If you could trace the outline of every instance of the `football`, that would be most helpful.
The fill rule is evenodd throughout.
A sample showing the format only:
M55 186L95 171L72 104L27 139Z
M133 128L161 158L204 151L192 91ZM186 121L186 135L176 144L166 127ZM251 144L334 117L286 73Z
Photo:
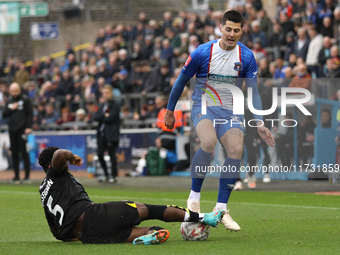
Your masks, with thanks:
M181 224L181 228L180 228L183 239L187 241L203 241L207 239L209 235L210 229L211 228L207 225L201 223L189 222L184 222Z

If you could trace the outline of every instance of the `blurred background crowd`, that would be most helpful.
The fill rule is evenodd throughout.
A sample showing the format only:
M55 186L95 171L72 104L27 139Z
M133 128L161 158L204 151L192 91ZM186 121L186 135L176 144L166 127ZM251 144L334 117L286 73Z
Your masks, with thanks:
M97 31L84 31L84 33L93 33L93 41L88 48L79 54L74 53L72 42L65 42L66 55L63 61L58 61L47 56L44 62L36 58L31 65L27 65L18 57L7 59L0 69L0 75L18 83L34 104L34 130L56 129L56 125L69 122L85 123L84 128L92 128L92 116L102 99L101 90L105 84L113 85L115 98L121 103L121 119L126 120L144 120L157 117L160 110L165 107L173 84L187 58L200 44L219 38L221 34L219 27L223 11L210 8L203 16L193 12L181 11L177 13L165 12L162 20L150 20L147 13L140 12L137 20L133 20L129 23L109 23ZM330 0L277 0L275 17L269 17L261 0L229 0L228 9L234 9L242 13L246 21L243 34L240 41L254 51L258 65L259 85L262 101L266 101L272 87L281 87L302 87L308 89L318 97L337 100L337 86L321 82L319 78L340 78L340 58L339 54L340 34L340 9L338 1ZM8 97L8 87L10 83L2 82L0 86L0 107L4 106ZM180 99L189 100L190 88L189 83ZM0 124L6 124L6 119L0 118ZM142 125L136 127L147 127L152 124Z

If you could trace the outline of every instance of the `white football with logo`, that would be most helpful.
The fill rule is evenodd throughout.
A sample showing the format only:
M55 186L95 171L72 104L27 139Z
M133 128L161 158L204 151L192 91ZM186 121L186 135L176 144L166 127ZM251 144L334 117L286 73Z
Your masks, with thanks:
M203 241L207 239L209 235L210 229L210 227L209 226L202 223L188 222L184 222L181 224L181 228L180 228L183 239L187 241Z

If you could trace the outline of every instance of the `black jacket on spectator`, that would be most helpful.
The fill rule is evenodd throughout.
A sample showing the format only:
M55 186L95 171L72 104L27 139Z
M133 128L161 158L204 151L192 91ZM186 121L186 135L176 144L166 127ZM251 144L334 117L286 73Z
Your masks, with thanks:
M119 103L114 101L115 100L110 100L109 102L104 103L100 105L98 111L95 113L94 118L95 121L98 121L97 134L97 139L102 133L103 132L104 134L107 142L119 142L119 138L120 118L120 107ZM103 109L106 103L107 103L107 108L105 112L103 112ZM105 113L109 113L109 117L105 117Z
M331 26L327 28L322 25L320 29L320 32L324 37L329 36L327 37L333 38L333 26Z
M289 58L290 54L294 52L294 49L295 45L294 41L292 42L288 44L287 44L284 54L284 61L289 61Z
M56 94L62 96L64 96L68 94L72 94L74 88L73 87L73 82L72 77L70 77L66 80L62 78L61 79L59 83L58 89Z
M281 23L282 31L282 32L285 37L287 33L292 31L293 33L294 31L294 23L292 21L288 20L287 22L283 23Z
M6 106L3 112L3 116L4 118L9 117L9 123L8 121L9 131L14 131L14 132L28 128L32 128L33 122L33 112L32 105L28 97L25 95L21 93L20 95L15 98L11 97L10 97L6 103ZM16 102L19 104L18 108L16 110L12 111L9 107L11 105Z
M160 68L154 68L149 74L146 79L144 83L144 88L143 90L147 92L153 92L162 91L164 94L170 92L171 88L170 83L169 85L170 79L170 73L169 73L166 75L162 75Z
M269 41L269 46L273 47L278 46L284 45L286 42L286 40L284 35L282 32L278 34L274 33L273 33Z
M328 49L329 52L328 57L325 52L326 49L324 48L322 48L319 53L318 58L319 63L323 66L324 65L325 65L328 58L330 58L330 49Z
M302 58L305 62L307 54L310 41L308 40L306 40L305 44L303 46L299 51L298 46L298 41L295 41L294 49L293 54L294 52L297 56L297 58Z

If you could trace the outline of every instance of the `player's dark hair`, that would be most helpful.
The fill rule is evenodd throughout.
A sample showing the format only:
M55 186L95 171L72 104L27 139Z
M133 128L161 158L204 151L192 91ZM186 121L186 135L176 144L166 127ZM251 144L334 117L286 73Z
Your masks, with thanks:
M241 28L243 28L244 23L244 19L242 15L242 14L237 11L233 10L232 10L225 12L223 16L221 21L221 25L224 26L228 20L233 22L236 23L241 23Z
M44 171L46 172L48 168L51 163L52 158L55 151L59 150L59 148L58 147L50 146L46 148L39 154L38 160L39 164L43 167Z

